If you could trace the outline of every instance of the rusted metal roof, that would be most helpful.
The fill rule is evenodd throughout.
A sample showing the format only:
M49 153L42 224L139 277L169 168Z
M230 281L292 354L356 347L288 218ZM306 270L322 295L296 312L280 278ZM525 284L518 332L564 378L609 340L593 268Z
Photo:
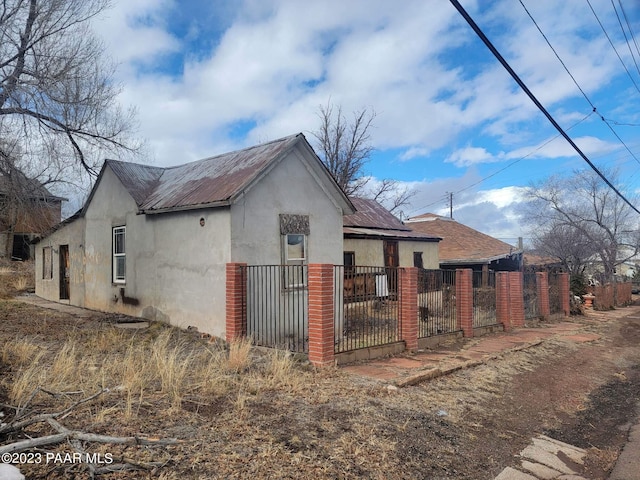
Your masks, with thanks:
M361 197L350 197L351 200L357 211L353 214L344 216L343 226L393 230L406 231L412 230L405 225L384 207L375 200Z
M412 239L426 241L439 241L439 237L415 231L405 225L390 212L375 200L358 197L349 197L357 211L353 214L343 216L343 232L345 236L354 238L358 237L377 238Z
M134 199L142 212L151 213L230 204L234 197L240 193L265 172L271 164L284 156L300 141L306 141L301 133L271 142L174 167L162 168L109 160L108 164Z

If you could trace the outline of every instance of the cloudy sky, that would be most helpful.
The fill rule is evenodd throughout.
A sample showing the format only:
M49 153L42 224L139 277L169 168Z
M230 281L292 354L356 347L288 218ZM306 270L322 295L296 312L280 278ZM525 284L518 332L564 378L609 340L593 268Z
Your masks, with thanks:
M162 166L179 164L299 132L314 140L309 132L318 128L318 106L334 103L348 115L363 108L376 113L371 139L375 152L365 172L375 179L395 178L417 191L404 215L413 216L428 212L448 214L447 192L453 193L454 219L512 243L528 233L516 213L523 186L552 174L564 174L587 166L530 101L448 0L309 0L304 2L292 0L113 0L113 7L95 21L95 28L119 66L117 75L123 86L121 103L138 108L140 133L148 143L151 163ZM626 193L640 189L640 3L635 0L527 0L483 1L461 0L465 8L524 82L594 163L602 168L619 168Z

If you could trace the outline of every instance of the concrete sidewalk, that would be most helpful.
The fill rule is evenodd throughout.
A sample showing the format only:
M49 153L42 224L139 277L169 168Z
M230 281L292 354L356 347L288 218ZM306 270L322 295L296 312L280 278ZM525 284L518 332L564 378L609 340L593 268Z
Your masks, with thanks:
M419 383L466 368L470 368L517 351L533 347L551 339L560 339L567 342L582 343L596 341L601 337L597 334L589 331L592 324L605 323L629 316L636 316L640 319L640 306L633 306L602 312L590 311L583 317L575 317L571 320L567 319L557 322L544 323L537 327L526 327L507 332L496 333L469 339L463 339L428 350L341 367L344 371L385 384L394 385L401 388ZM608 480L640 480L640 419L630 431L628 442L624 448ZM523 471L508 467L497 477L501 480L578 479L583 478L562 469L554 476L551 472L556 470L549 467L548 454L544 452L544 461L539 461L540 454L532 460L525 457L527 466L540 463L540 466ZM556 443L561 446L560 450L565 451L576 448L551 439L542 439ZM533 444L542 442L537 438L532 440ZM640 402L636 412L640 414Z
M570 321L562 321L555 323L546 323L534 328L526 327L504 332L490 334L480 337L449 342L436 348L393 357L366 361L368 362L341 367L344 371L361 376L402 387L417 384L465 368L469 368L512 352L529 348L538 345L548 339L559 337L566 341L577 343L590 342L599 339L599 335L585 331L586 324ZM604 313L610 318L615 314L620 315L621 309ZM599 317L598 313L592 312L588 318L595 319ZM624 309L624 315L628 315L630 310Z

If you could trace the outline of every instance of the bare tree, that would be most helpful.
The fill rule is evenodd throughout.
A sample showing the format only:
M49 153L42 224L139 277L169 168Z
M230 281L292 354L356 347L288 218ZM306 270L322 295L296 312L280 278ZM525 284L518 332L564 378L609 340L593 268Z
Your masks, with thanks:
M366 183L367 179L364 175L364 167L374 149L370 144L370 129L376 114L365 109L353 113L353 122L348 122L342 112L342 106L335 107L328 103L326 106L320 105L318 114L320 121L320 128L312 134L317 140L322 160L340 187L349 195L357 194Z
M613 280L617 266L637 255L640 244L639 218L627 204L597 176L591 170L575 171L571 177L552 177L528 189L528 195L531 202L528 207L526 216L541 234L567 233L591 250L600 261L605 279ZM554 256L560 258L565 254L559 247L566 248L562 241L558 239ZM607 177L616 183L616 175L612 172L606 172Z
M590 241L579 229L567 224L553 224L547 229L534 232L533 241L533 247L536 252L541 255L557 259L568 273L573 276L583 276L586 268L590 260L598 253Z
M132 151L136 149L128 135L133 129L134 111L122 112L115 100L121 90L112 77L114 67L105 60L104 49L90 30L90 21L108 7L109 0L5 0L0 6L0 135L21 144L23 157L28 164L56 164L68 167L70 160L92 174L97 174L98 161L90 158L89 154L94 148L121 151ZM39 161L44 155L48 161ZM39 168L46 173L46 166Z
M376 113L365 108L354 112L352 121L348 121L342 111L342 107L329 104L319 106L318 116L320 120L320 128L310 133L315 137L321 159L341 188L350 196L365 196L370 197L383 204L392 212L407 204L415 193L406 188L402 188L397 180L383 179L373 188L369 188L370 177L365 175L365 166L374 150L371 144L370 130L376 117Z

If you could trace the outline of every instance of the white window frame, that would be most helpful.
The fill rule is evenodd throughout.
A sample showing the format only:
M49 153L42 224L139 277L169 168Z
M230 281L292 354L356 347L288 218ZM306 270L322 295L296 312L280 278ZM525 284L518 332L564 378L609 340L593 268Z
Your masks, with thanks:
M285 289L306 288L306 277L304 271L304 266L306 266L308 262L308 235L301 233L289 233L283 235L283 263L285 267L285 271L283 275L283 284ZM302 242L302 250L303 254L302 257L289 257L289 245L294 245L289 243L289 237L298 237L303 237ZM300 266L300 271L293 275L289 275L295 266Z
M126 283L126 226L117 226L112 228L112 279L113 283L123 284ZM122 252L116 252L116 247L117 243L116 238L117 235L123 235L123 240L122 244L123 250ZM118 268L119 260L123 260L123 270L121 273Z

